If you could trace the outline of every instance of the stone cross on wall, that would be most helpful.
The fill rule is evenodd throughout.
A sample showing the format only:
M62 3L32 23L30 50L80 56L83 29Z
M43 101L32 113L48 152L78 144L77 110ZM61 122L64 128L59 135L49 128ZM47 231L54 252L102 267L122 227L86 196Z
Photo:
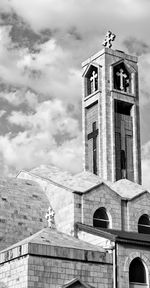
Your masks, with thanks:
M116 73L116 75L120 77L120 90L124 91L125 89L124 81L123 80L127 78L127 76L124 72L123 69L120 69L119 72Z
M87 135L88 139L88 140L93 139L93 173L97 175L97 141L98 129L96 127L96 122L93 122L92 127L92 132Z
M48 223L48 227L53 228L53 229L56 228L55 225L55 220L54 216L55 218L55 213L53 209L51 208L53 207L49 207L47 212L45 216L46 219Z
M98 76L96 72L94 70L92 73L92 77L91 75L90 80L92 84L92 92L91 90L92 93L96 91L97 89L96 84L97 76Z
M116 37L117 36L110 31L108 31L106 35L105 39L103 43L103 47L104 46L107 48L111 48L112 46L112 41L114 41Z

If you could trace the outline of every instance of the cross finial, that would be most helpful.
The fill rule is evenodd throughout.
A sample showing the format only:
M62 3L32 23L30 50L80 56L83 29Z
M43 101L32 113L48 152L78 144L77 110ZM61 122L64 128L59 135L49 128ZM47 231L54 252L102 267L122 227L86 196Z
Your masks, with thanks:
M55 229L55 221L54 216L55 218L55 213L53 209L51 209L53 208L49 206L48 210L45 216L46 219L48 223L48 227Z
M104 46L108 48L111 48L112 46L112 41L114 41L116 37L117 36L110 31L108 31L106 35L105 39L103 43L103 47Z

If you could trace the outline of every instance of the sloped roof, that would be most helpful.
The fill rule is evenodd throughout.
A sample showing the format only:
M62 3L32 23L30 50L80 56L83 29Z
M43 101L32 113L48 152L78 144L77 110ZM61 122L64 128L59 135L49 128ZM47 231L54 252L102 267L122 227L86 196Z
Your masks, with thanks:
M126 199L130 200L139 195L148 191L142 186L127 179L121 179L115 182L105 181L107 180L102 179L98 176L88 171L84 171L76 174L74 175L66 171L64 171L51 165L42 165L36 168L35 168L28 172L23 171L33 177L37 177L42 178L53 183L53 184L69 190L71 192L87 193L90 190L99 185L103 184L105 185L115 192L119 196L125 199Z
M29 171L28 173L32 175L34 175L44 179L63 186L64 187L69 188L73 193L73 191L77 191L83 193L88 190L103 182L101 178L88 171L82 172L75 175L72 174L68 172L60 170L60 169L50 165L42 165L38 167Z
M8 248L10 249L14 247L26 244L33 243L31 244L49 245L54 246L71 248L87 250L98 251L104 252L104 250L100 248L86 242L80 240L67 234L57 231L59 230L52 229L48 227L43 229L31 236L15 244Z
M61 288L66 288L72 286L74 284L79 284L86 288L92 288L94 287L90 285L85 283L85 282L82 281L78 278L73 278L73 279L69 281L65 284L60 287Z
M131 243L135 243L136 241L136 244L142 245L144 244L150 246L150 234L146 234L134 232L119 230L102 228L98 227L98 228L88 225L80 223L76 223L77 228L82 231L108 239L112 241L122 242Z
M15 244L0 252L0 263L3 263L7 261L11 261L12 259L20 257L26 255L34 255L42 257L55 257L69 259L75 259L80 261L84 261L101 262L112 261L107 256L104 249L78 239L48 227L48 228L43 229L31 236Z
M112 185L108 186L122 197L122 198L131 199L137 196L138 196L143 193L146 192L145 188L142 187L142 185L140 185L127 179L121 179L113 183L110 184Z

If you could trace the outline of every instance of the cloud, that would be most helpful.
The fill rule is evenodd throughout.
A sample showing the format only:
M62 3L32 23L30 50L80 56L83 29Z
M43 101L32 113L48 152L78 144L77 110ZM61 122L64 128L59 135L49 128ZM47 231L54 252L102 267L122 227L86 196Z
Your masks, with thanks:
M142 162L142 182L144 187L150 191L150 159L144 159Z
M4 116L2 115L5 115L6 111L7 110L0 110L0 118Z
M40 97L40 95L38 95L32 91L31 90L21 89L14 89L14 91L10 91L10 92L7 90L3 90L5 91L0 92L0 98L4 100L10 104L12 105L10 106L16 106L16 107L24 103L28 105L28 107L35 109L38 103L38 101Z
M124 44L127 49L128 49L129 53L139 56L141 56L141 55L149 53L150 50L150 46L146 43L143 41L141 41L134 37L129 37L128 39L124 40L123 44Z
M13 168L15 172L21 169L30 169L41 164L48 164L50 163L61 167L62 169L67 168L73 172L77 172L81 169L82 149L79 144L81 141L81 132L79 128L79 124L77 120L68 115L67 111L60 100L56 100L52 101L46 101L39 104L35 109L35 113L26 114L20 111L13 111L7 119L11 125L16 125L21 127L25 130L14 135L10 133L0 137L0 145L1 157L6 166L10 168L10 172Z
M94 6L92 0L28 0L24 1L16 0L0 0L0 10L3 14L2 21L3 25L0 29L0 60L1 82L7 87L0 92L1 101L5 101L11 107L4 116L7 120L5 124L11 127L12 133L1 136L0 148L2 149L2 163L6 163L4 171L14 169L16 164L17 169L28 168L44 163L53 162L58 165L72 167L77 170L77 165L82 166L76 147L81 147L81 133L79 127L79 116L81 119L81 62L102 48L101 44L107 30L111 29L118 36L112 47L119 49L126 47L130 53L135 53L141 56L139 60L140 90L140 96L143 112L145 107L150 101L149 93L150 89L149 78L150 65L149 40L147 36L149 32L150 19L149 15L150 7L150 0L108 0L104 1L94 0ZM69 165L73 161L74 165ZM82 150L78 149L80 154Z
M89 31L94 28L100 29L98 25L101 18L104 20L106 14L112 18L110 19L115 19L116 15L127 18L131 18L131 20L138 19L147 15L148 13L147 9L149 6L149 2L146 0L141 1L139 0L114 0L113 2L110 0L103 1L103 3L98 0L95 0L94 5L92 0L86 0L82 1L76 0L28 0L24 1L14 0L10 0L9 3L10 7L19 15L23 17L33 28L38 29L43 29L49 27L54 30L55 29L66 29L72 26L77 26L81 32ZM87 24L85 30L85 20ZM36 8L36 14L35 11L35 6ZM5 2L8 4L8 1Z
M138 63L139 61L139 78L140 98L140 103L143 107L144 106L150 103L150 99L149 95L150 87L149 75L150 71L150 45L145 42L147 41L139 40L138 38L134 37L128 37L130 38L126 38L123 42L123 44L128 50L128 51L130 54L139 56Z
M140 91L140 101L141 105L148 105L150 102L150 93L149 95L150 87L149 75L150 71L150 53L149 53L141 56L139 60L139 69Z
M12 102L17 104L23 100L24 92L22 86L26 92L27 88L34 90L36 94L43 94L43 96L51 98L55 98L55 97L63 99L65 106L72 102L73 97L74 99L73 103L76 107L81 97L81 75L80 70L73 67L71 53L63 50L60 46L56 44L56 40L52 39L41 44L35 44L36 52L31 53L31 51L27 48L16 48L12 42L9 34L10 34L11 27L1 27L1 38L2 40L0 61L1 79L4 83L18 87L18 91L9 93L10 94L6 96L7 90L5 94L8 101L9 95ZM2 98L2 92L1 95Z
M94 0L94 6L92 0L86 0L82 1L76 0L28 0L24 1L16 0L6 0L6 6L3 0L3 4L2 7L13 12L23 19L31 28L36 33L43 31L49 30L53 38L57 39L62 43L67 42L66 48L68 47L73 48L72 42L78 47L82 46L88 53L90 46L98 48L98 40L102 42L102 38L108 29L113 29L121 38L123 34L133 35L137 34L146 35L146 30L148 33L149 21L149 14L150 4L148 0L113 0L115 1L108 0L102 1ZM84 56L83 52L82 56Z
M150 192L150 175L149 177L150 173L150 141L147 141L142 147L142 178L143 184Z
M13 124L27 128L33 133L37 133L37 131L45 132L46 130L50 137L51 136L58 134L57 133L61 134L68 133L70 137L77 135L75 134L79 132L78 121L74 119L68 115L67 111L60 100L56 100L52 101L45 101L39 104L35 108L35 113L27 114L26 114L21 111L13 111L9 117L7 118L10 123Z

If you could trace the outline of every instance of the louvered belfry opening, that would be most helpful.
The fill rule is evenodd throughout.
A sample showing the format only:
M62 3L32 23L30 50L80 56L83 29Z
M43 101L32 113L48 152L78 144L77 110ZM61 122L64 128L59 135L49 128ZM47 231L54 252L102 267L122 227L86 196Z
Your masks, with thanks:
M129 103L121 101L115 100L115 149L116 169L116 180L126 178L132 181L134 181L133 165L133 122L131 114L132 105Z

